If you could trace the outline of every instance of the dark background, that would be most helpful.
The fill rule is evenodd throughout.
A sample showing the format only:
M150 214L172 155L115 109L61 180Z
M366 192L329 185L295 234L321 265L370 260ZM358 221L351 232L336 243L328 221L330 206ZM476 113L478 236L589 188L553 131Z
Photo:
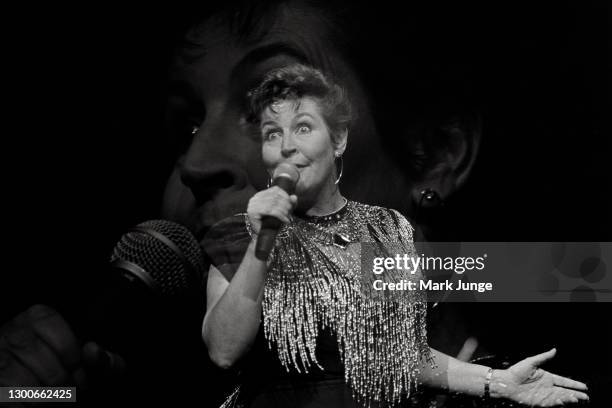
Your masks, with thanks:
M161 193L173 160L166 155L163 123L167 74L173 50L186 27L205 11L203 7L189 8L176 4L136 9L112 6L29 11L27 20L13 29L15 52L6 64L14 71L7 80L16 94L6 94L16 126L6 132L5 162L9 167L5 193L8 204L5 265L0 280L0 322L34 303L46 303L69 310L95 281L90 271L101 269L117 239L128 226L158 216ZM409 35L417 35L423 69L439 69L439 76L469 84L483 117L483 140L479 157L468 184L449 204L443 217L455 219L463 240L502 241L611 241L608 88L609 55L608 10L607 2L514 2L408 6L406 10L382 7L380 1L370 7L375 16L367 30L387 30L402 22ZM590 383L597 404L610 399L603 387L612 385L609 324L610 304L512 304L504 305L469 305L470 328L491 351L511 350L519 357L557 347L560 354L550 369ZM395 52L386 63L409 64L401 52ZM381 48L393 52L392 42ZM385 81L377 89L384 93Z

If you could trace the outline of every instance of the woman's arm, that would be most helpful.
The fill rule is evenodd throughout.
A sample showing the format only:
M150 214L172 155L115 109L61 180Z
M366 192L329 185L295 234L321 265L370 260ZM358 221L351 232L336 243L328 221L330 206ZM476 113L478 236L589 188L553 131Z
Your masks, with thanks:
M420 375L420 379L425 385L444 390L453 393L460 393L475 396L483 396L485 383L489 367L481 365L464 362L456 359L432 348L430 348L436 367L433 369L429 363L423 363ZM492 397L498 397L499 390L497 386L490 390Z
M211 360L221 368L230 368L248 351L258 332L262 307L263 292L267 267L266 262L258 259L255 255L256 239L264 217L274 217L284 223L290 223L289 214L297 204L297 196L288 194L277 185L257 193L249 200L247 211L252 237L242 261L230 283L226 280L219 270L211 266L207 286L207 310L202 328L202 336L208 348Z
M423 363L419 378L424 384L445 390L452 393L460 393L475 396L485 396L485 384L488 384L490 398L501 398L531 406L540 406L544 407L561 405L572 402L590 399L583 391L587 390L586 384L556 375L539 368L542 364L554 357L556 349L524 359L507 369L496 369L491 372L491 377L487 379L490 368L485 366L463 362L431 348L431 352L437 367L433 368L427 363Z
M210 267L207 286L207 309L202 328L202 336L208 348L211 360L221 368L230 368L248 351L257 334L259 327L264 284L266 272L266 264L255 257L255 240L252 240L237 271L229 283L215 266Z

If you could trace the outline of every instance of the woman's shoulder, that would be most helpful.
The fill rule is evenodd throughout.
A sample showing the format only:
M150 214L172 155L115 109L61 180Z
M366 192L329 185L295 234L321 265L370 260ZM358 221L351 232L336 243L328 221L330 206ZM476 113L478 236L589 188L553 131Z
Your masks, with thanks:
M398 226L406 227L412 230L414 229L408 219L398 211L394 209L370 204L367 204L355 201L351 201L355 209L359 212L361 217L369 221L389 221Z

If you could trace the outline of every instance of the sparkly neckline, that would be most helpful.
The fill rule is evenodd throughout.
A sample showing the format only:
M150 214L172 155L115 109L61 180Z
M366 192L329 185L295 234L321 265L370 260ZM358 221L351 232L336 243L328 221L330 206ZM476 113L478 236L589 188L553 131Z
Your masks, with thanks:
M317 224L330 222L331 221L337 221L342 219L347 212L349 205L349 199L344 199L346 200L342 207L335 211L329 214L321 216L307 215L301 215L298 217L308 222Z

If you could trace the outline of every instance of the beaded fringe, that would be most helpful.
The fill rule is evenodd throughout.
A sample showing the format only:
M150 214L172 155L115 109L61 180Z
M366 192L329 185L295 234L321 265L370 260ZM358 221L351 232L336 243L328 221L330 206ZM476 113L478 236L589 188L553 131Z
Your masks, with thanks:
M314 228L308 222L298 220L281 230L271 257L265 284L263 306L265 336L271 349L275 349L283 367L307 373L312 366L320 367L316 357L316 345L320 326L330 328L336 335L339 351L344 364L345 380L352 390L355 399L366 404L376 401L392 405L399 403L415 389L420 365L431 359L426 337L426 304L423 293L417 291L395 296L373 296L368 283L361 271L361 243L371 242L398 247L411 256L415 254L412 238L412 226L396 211L349 202L349 210L343 219L326 228L345 233L353 238L346 248L321 243L319 238L321 227ZM421 275L408 274L400 278L415 280Z
M243 408L244 404L240 399L241 390L242 390L240 385L238 385L226 399L219 408Z

